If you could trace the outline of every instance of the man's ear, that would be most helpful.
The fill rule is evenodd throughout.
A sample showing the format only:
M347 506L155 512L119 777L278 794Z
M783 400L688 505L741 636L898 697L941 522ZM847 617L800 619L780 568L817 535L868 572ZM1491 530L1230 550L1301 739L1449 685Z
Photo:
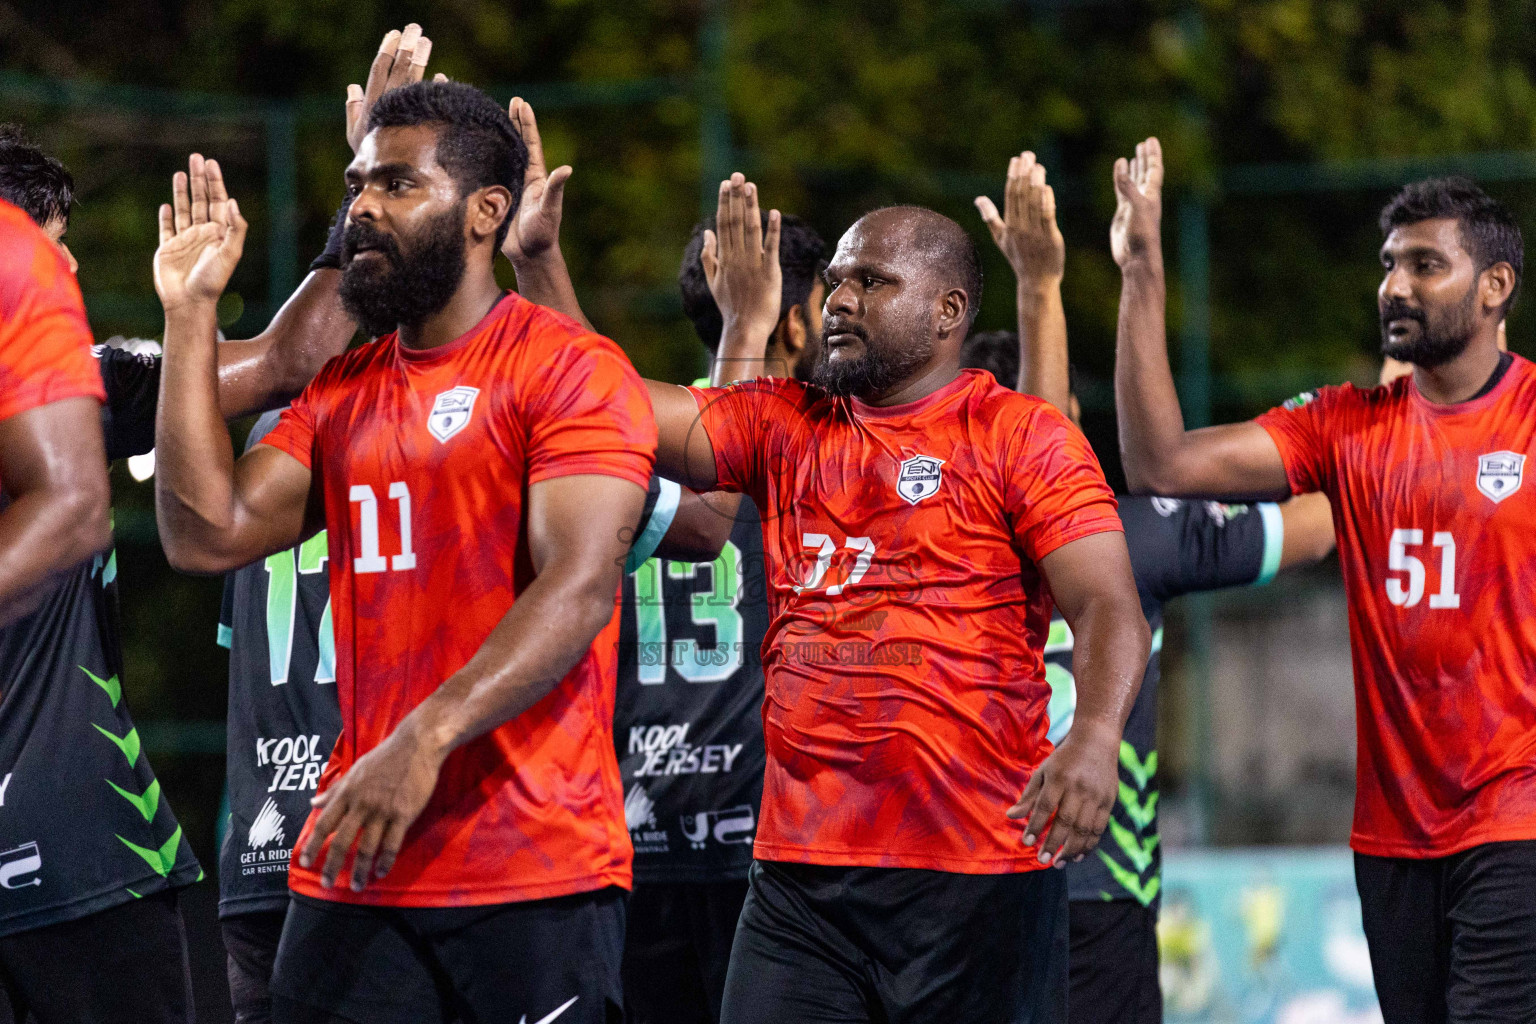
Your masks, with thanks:
M940 296L938 329L941 336L945 336L958 329L965 329L969 304L969 298L964 290L954 287Z
M805 322L803 305L797 304L790 307L786 315L782 318L771 339L771 343L776 342L786 358L793 363L805 349L808 341L808 334Z
M489 238L494 239L496 232L512 208L513 198L509 190L502 186L496 185L479 189L468 198L466 214L466 224L472 236L478 240Z
M1501 308L1508 300L1514 290L1515 276L1512 266L1506 262L1499 262L1488 268L1481 274L1478 283L1481 302L1485 308L1495 310Z

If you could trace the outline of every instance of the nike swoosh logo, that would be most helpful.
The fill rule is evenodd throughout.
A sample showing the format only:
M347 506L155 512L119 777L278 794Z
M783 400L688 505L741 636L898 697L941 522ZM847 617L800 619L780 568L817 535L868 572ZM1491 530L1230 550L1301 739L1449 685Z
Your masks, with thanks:
M579 996L575 996L557 1008L549 1014L537 1021L533 1024L550 1024L563 1014L567 1010L578 1001ZM521 1016L519 1024L528 1024L526 1014Z

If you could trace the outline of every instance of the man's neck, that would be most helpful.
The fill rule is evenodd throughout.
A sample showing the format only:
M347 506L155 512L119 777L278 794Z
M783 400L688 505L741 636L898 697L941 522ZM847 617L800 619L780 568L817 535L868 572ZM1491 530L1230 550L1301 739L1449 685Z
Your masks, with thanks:
M884 393L873 396L860 396L867 406L886 407L906 404L920 400L937 391L956 379L960 370L957 360L944 359L938 363L919 370L916 376L907 378L897 383Z
M449 344L469 331L485 316L501 297L503 290L497 283L488 261L476 271L467 267L465 275L454 294L443 308L417 325L400 325L399 342L408 349L429 350Z
M1449 362L1433 368L1414 367L1413 384L1424 398L1436 405L1453 405L1469 400L1481 390L1498 367L1500 357L1496 329L1478 334L1462 354Z

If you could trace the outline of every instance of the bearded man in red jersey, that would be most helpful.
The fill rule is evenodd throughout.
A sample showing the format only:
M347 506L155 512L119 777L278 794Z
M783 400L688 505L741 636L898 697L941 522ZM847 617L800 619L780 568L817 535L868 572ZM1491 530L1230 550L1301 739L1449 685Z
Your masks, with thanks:
M612 737L619 576L651 473L655 430L641 381L614 343L497 285L492 263L518 209L529 152L504 110L473 87L437 81L392 90L376 103L352 165L340 292L346 310L375 340L333 359L254 449L234 462L216 400L214 305L238 259L246 225L230 202L209 223L172 236L164 209L155 280L168 318L157 443L157 509L167 556L182 571L226 572L327 529L341 734L326 766L289 875L293 895L272 973L273 1020L287 1022L533 1019L604 1024L620 1011L619 968L631 855Z
M1066 890L1060 866L1094 848L1115 800L1118 747L1149 647L1113 497L1081 432L1046 402L1004 389L983 372L959 368L960 350L981 298L981 275L975 245L957 223L930 210L899 206L866 215L844 235L827 270L822 343L809 383L765 377L724 388L683 388L648 381L660 435L657 470L694 488L745 492L761 510L771 621L764 644L766 775L748 895L733 947L721 1018L731 1024L787 1021L1035 1021L1063 1019L1066 999ZM1087 676L1076 723L1057 748L1046 739L1049 692L1042 657L1054 598L1077 635ZM727 330L771 334L777 306L718 294ZM755 204L741 223L756 230Z
M1381 212L1383 278L1377 294L1384 356L1412 365L1412 373L1375 388L1324 387L1245 423L1185 431L1167 359L1160 237L1162 155L1151 138L1114 171L1119 203L1111 238L1123 274L1116 379L1124 466L1132 489L1173 496L1231 498L1324 492L1330 499L1349 609L1359 739L1356 807L1351 842L1378 995L1387 1024L1536 1020L1536 601L1535 490L1522 486L1536 428L1536 367L1499 347L1499 327L1518 294L1523 265L1521 232L1510 213L1466 179L1432 179L1407 185Z

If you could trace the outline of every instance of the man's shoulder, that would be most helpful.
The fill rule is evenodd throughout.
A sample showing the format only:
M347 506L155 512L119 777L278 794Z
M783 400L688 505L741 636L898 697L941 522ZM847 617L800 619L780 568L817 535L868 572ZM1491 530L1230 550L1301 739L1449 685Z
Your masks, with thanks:
M519 343L511 349L527 366L548 367L572 360L616 360L624 371L634 372L628 357L616 342L555 309L535 303L513 292L512 300L501 313L498 329L519 339Z
M348 349L328 359L310 383L309 390L312 394L340 387L345 387L387 363L396 343L396 335L392 333L368 341Z

